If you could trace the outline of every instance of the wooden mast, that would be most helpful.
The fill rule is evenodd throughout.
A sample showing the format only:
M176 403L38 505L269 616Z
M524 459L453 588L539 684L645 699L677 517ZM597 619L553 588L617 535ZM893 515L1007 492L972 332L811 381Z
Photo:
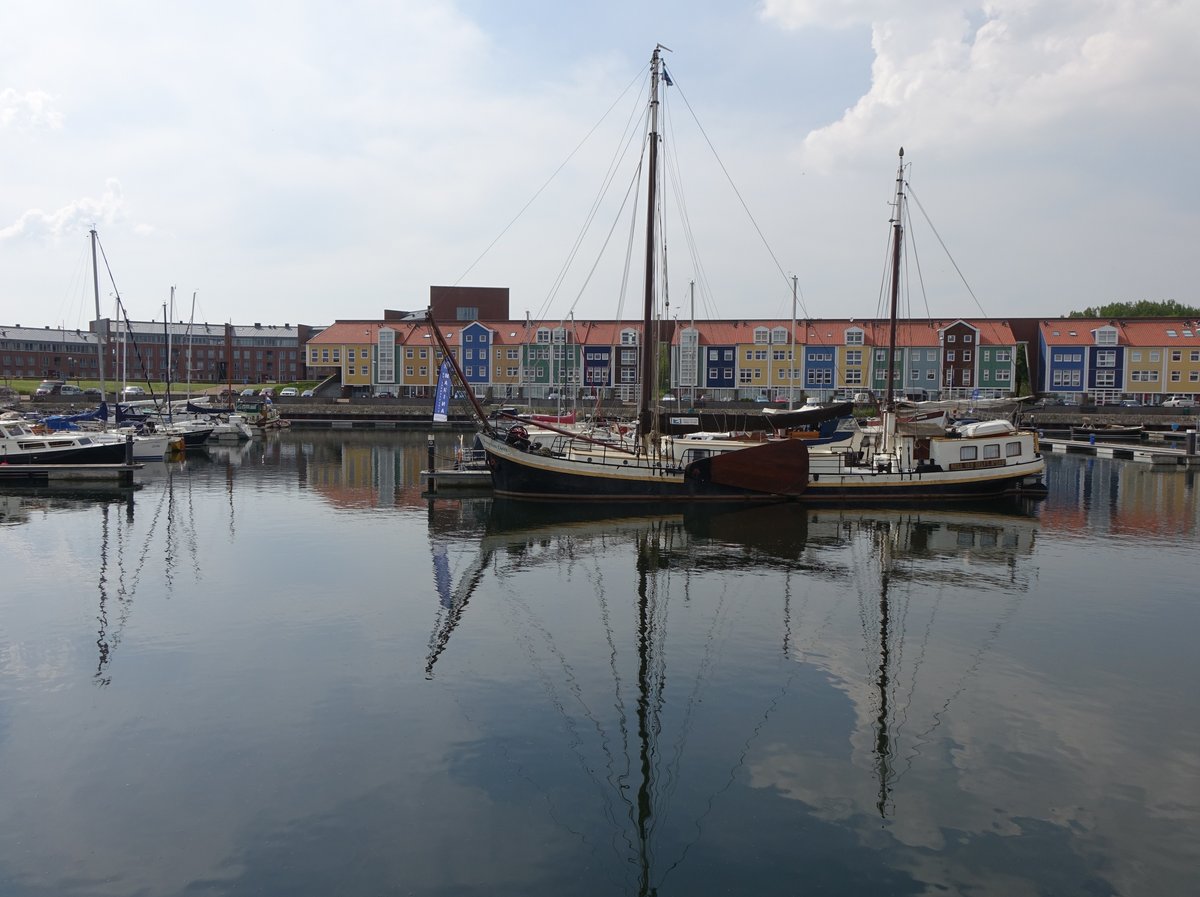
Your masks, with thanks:
M894 410L894 383L896 360L897 319L901 253L903 232L903 161L904 151L902 146L899 151L899 165L897 174L893 226L893 249L891 283L889 351L887 380L885 398L885 410L890 412Z
M650 444L652 389L656 379L655 360L655 341L652 337L655 276L655 232L658 146L658 88L660 73L660 47L656 46L651 61L650 120L648 166L645 284L641 362L642 372L638 419L638 431L643 453L649 455Z
M887 380L885 398L885 410L890 411L894 410L894 382L896 359L897 320L901 254L903 231L903 161L904 151L902 146L899 151L899 165L897 174L893 226L893 249L891 283L889 351Z

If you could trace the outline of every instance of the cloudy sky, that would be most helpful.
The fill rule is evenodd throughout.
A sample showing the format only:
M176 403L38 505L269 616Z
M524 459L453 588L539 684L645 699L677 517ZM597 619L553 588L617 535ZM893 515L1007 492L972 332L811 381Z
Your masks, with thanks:
M914 315L1052 315L1110 300L1149 298L1200 304L1193 267L1200 230L1200 5L1191 0L911 0L711 0L581 3L541 0L345 0L341 2L4 2L0 6L0 324L81 326L93 316L87 231L94 224L131 317L153 319L176 284L182 320L195 290L198 320L321 323L425 306L430 284L509 286L514 315L636 316L633 298L619 307L629 214L617 214L627 175L614 178L612 209L599 212L570 267L565 267L644 81L638 76L661 41L675 85L665 99L681 187L668 203L687 207L690 230L668 223L671 313L688 314L688 281L700 282L697 314L743 317L789 316L793 273L808 315L877 315L897 148L904 145L914 194L909 309ZM102 284L104 314L111 312L112 286ZM606 262L592 269L606 237Z

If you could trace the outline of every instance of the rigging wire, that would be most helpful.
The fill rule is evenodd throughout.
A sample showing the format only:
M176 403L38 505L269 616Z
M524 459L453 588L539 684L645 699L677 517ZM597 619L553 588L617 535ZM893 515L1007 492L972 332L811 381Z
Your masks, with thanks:
M738 189L716 149L679 84L679 80L673 76L674 86L692 117L704 140L755 230L786 285L790 296L792 284L791 279L783 268L741 193ZM805 318L809 316L802 297L802 293L798 289L797 302Z
M533 204L587 142L621 100L634 85L645 80L643 74L649 66L643 66L625 88L567 156L500 232L453 283L458 285L492 249Z

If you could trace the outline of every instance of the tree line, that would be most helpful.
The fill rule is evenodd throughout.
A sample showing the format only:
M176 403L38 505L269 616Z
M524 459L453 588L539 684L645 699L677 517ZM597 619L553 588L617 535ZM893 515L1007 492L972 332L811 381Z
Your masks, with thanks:
M1200 309L1182 304L1174 300L1139 300L1137 301L1118 301L1095 307L1089 307L1079 311L1070 311L1068 318L1132 318L1165 317L1195 318L1200 317Z

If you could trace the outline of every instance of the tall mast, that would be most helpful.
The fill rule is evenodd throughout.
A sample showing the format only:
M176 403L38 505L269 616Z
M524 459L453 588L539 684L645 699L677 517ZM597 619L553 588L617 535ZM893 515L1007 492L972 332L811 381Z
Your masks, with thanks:
M105 364L107 324L102 324L100 314L100 304L98 282L97 244L97 230L93 227L90 232L92 258L95 307L97 326L98 360L98 372L101 394L101 402L106 400Z
M788 373L789 389L789 400L788 409L793 411L795 395L795 375L799 367L796 363L795 351L796 347L796 322L798 279L798 275L792 275L792 308L791 331L791 344Z
M903 161L904 151L902 146L899 151L899 164L897 174L893 224L893 246L890 313L890 326L888 368L884 410L890 411L894 409L894 382L896 359L897 320L901 254L903 231Z
M645 288L643 316L642 353L642 372L638 422L638 431L644 451L648 454L651 423L651 394L656 373L654 369L655 349L652 326L655 277L655 237L658 137L658 89L660 74L660 47L656 46L651 61L650 117L647 202Z
M171 340L169 326L169 317L168 306L165 302L163 306L164 316L164 333L166 349L165 384L166 413L168 422L172 422L171 409ZM171 286L170 310L173 311L174 293L175 287Z

